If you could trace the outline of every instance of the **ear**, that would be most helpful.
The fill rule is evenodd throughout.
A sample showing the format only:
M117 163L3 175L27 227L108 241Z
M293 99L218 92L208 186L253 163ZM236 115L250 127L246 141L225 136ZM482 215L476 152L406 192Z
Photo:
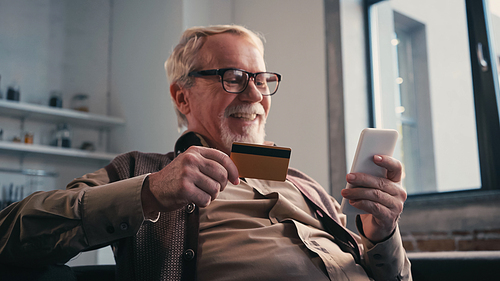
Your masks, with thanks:
M176 105L178 109L182 114L187 115L190 111L190 107L186 93L185 89L182 87L177 83L174 83L170 85L170 92L172 99Z

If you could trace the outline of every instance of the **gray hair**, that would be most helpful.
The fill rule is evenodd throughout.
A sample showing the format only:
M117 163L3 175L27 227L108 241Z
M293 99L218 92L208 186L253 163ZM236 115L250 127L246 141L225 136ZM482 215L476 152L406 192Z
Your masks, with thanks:
M189 88L193 86L194 82L194 78L187 75L201 65L201 58L198 57L198 52L202 47L208 36L224 33L232 33L243 37L247 39L264 55L263 36L244 27L239 25L215 25L204 27L193 27L184 31L179 42L165 63L165 67L170 85L177 83L182 87ZM188 122L186 116L180 112L174 101L174 105L177 116L179 130L188 126Z

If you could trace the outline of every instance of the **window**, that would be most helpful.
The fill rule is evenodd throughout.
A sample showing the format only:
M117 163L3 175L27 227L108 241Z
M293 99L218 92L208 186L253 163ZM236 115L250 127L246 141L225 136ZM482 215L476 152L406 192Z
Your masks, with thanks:
M402 160L406 173L403 183L409 195L431 193L483 189L500 189L500 138L497 65L490 67L492 61L500 64L500 56L490 54L490 50L494 50L494 32L488 33L487 22L488 14L483 12L488 5L485 1L471 1L395 0L379 1L365 1L365 8L369 31L369 41L372 85L370 94L373 110L371 123L374 127L393 128L399 131L401 138L394 157ZM491 29L500 33L500 17L491 14Z

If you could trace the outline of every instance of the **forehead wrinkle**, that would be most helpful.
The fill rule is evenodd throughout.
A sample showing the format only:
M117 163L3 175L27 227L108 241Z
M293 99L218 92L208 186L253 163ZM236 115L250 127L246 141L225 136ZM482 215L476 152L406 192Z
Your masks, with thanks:
M258 57L260 57L264 63L263 66L266 70L266 64L264 60L263 54L256 44L244 36L234 34L216 34L218 35L209 36L203 46L200 53L203 53L203 61L199 61L205 63L205 67L214 68L228 68L226 67L242 68L239 64L244 63L252 62L254 58L254 51L259 54ZM243 52L240 48L235 49L233 43L237 41L240 42L245 42L244 46L239 46L246 50L251 45L251 50ZM228 43L227 38L220 40L221 36L229 36L233 38Z

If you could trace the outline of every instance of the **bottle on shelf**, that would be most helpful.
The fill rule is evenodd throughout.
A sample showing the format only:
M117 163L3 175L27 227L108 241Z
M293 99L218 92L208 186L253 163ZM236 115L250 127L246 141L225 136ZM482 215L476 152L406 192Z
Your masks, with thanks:
M27 144L33 144L34 136L32 132L25 132L24 137L24 143Z
M54 137L51 143L52 146L68 148L72 147L71 146L71 138L72 134L71 131L69 127L66 123L61 123L57 125L57 128Z
M15 82L10 86L8 88L6 98L7 100L16 101L20 101L20 89L19 85Z
M59 91L51 91L50 93L49 106L53 107L62 108L63 102L62 97L62 93Z

